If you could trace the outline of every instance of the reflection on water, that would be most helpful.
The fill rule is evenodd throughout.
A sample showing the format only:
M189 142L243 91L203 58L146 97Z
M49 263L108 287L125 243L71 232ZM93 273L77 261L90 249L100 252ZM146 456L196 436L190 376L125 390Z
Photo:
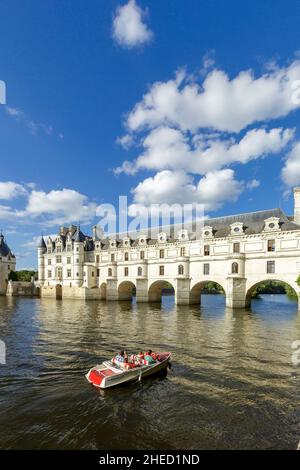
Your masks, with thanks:
M202 296L202 307L175 307L173 297L164 297L162 305L49 300L43 299L0 298L0 338L7 343L7 366L0 366L0 448L124 449L142 448L146 449L187 448L209 449L214 448L295 448L300 437L300 368L291 364L291 342L300 338L300 315L297 311L297 305L282 295L265 296L253 301L251 310L232 311L225 308L223 296ZM169 350L173 352L172 370L165 376L156 377L101 393L89 385L84 376L90 367L108 358L121 347L130 352L150 347L154 350Z

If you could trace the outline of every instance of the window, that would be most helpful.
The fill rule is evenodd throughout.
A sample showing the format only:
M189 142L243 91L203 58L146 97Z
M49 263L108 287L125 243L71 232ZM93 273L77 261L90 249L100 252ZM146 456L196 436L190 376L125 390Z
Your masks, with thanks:
M61 245L58 245L56 248L57 253L61 253L62 252L62 248Z
M66 248L69 253L72 249L72 247L69 243Z
M52 271L50 270L48 270L48 278L51 278L52 274Z
M234 232L236 233L240 231L240 227L234 227Z
M275 261L267 261L267 273L273 274L274 272L275 274Z
M238 263L235 262L233 263L232 264L231 270L232 274L237 274L238 272Z
M93 278L95 274L93 270L92 272L92 276Z
M125 252L124 255L125 262L126 260L127 262L129 258L128 253L129 252Z
M115 254L111 254L111 262L114 262L115 260Z
M69 257L67 257L67 264L71 264L71 258Z
M181 247L180 250L180 256L183 257L185 256L186 252L186 248L185 247Z
M233 252L236 253L240 253L240 243L236 242L233 244Z
M204 256L209 256L210 254L210 247L209 245L205 245L204 248Z
M145 252L144 251L140 251L140 259L143 260L145 259Z
M128 276L128 267L125 267L124 270L124 276Z
M112 277L112 269L110 268L108 268L108 277Z
M71 269L68 269L67 272L67 277L70 278L71 276Z
M184 266L183 265L179 265L178 268L178 275L183 275L184 273Z
M142 276L143 273L142 268L143 267L138 267L138 276Z
M162 276L164 275L164 266L159 266L159 275Z
M62 268L57 268L57 276L60 280L62 277Z
M274 252L275 250L275 240L268 240L267 247L267 251L270 252Z
M76 247L76 251L79 252L79 247Z
M56 261L57 263L61 263L62 261L61 256L56 256Z
M159 258L164 258L165 256L164 250L162 249L160 249L159 252Z
M76 276L79 277L79 273L77 271Z
M271 229L275 228L275 224L274 223L270 223L269 226L270 230Z
M51 259L48 259L48 265L51 265Z
M97 269L97 277L100 277L100 269Z
M204 263L203 268L203 274L205 275L209 275L209 265L208 263Z
M51 247L48 247L47 249L47 253L50 254L51 254L52 250L51 252Z
M96 263L99 263L100 261L100 256L98 255L96 255Z

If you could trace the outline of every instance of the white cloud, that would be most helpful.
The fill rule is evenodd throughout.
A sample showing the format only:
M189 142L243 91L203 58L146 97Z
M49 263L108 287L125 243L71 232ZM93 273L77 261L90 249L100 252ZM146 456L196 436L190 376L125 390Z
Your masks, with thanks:
M287 158L281 174L283 180L285 184L292 187L300 184L300 142L296 142L289 154L288 153Z
M96 204L89 202L87 196L84 195L74 190L65 188L61 190L53 190L48 193L41 191L33 191L29 196L28 203L26 211L29 216L36 217L42 215L49 218L48 223L52 225L66 223L81 221L82 222L88 222L95 216L96 208Z
M234 175L234 171L230 169L224 169L219 171L209 172L195 184L194 179L183 171L175 171L165 170L157 173L154 177L150 177L141 182L133 189L134 203L129 208L129 214L133 216L136 212L137 205L141 205L147 207L151 204L162 204L160 203L172 204L193 203L204 204L206 210L215 210L220 207L226 201L234 202L241 192L243 188L243 184L235 180Z
M13 182L9 181L7 182L0 182L0 199L5 200L9 200L26 194L26 191L23 185Z
M26 113L22 110L18 108L15 108L7 106L5 108L8 115L15 119L16 120L24 123L25 125L29 130L31 134L35 135L40 131L48 135L52 134L53 130L52 126L41 123L36 122L29 118Z
M113 35L116 41L122 46L130 48L144 44L150 41L153 35L152 31L147 26L143 21L143 17L145 16L145 12L136 4L135 0L130 0L127 4L118 8L115 16L113 20Z
M296 60L287 67L275 68L256 78L251 70L241 71L236 77L230 78L223 70L214 70L207 75L203 83L193 82L186 83L182 73L173 80L154 83L150 89L128 115L127 126L132 131L164 125L175 126L184 131L196 132L201 128L209 128L231 132L238 132L251 124L285 116L300 106L292 99L293 91L292 85L300 76L300 61Z
M250 190L255 189L260 186L260 181L256 180L258 179L254 179L252 180L248 182L247 181L246 188Z
M245 163L264 156L268 154L275 154L282 150L292 138L295 130L289 129L275 128L268 131L264 129L253 129L247 132L241 140L237 141L233 138L210 137L202 134L195 135L189 141L188 137L179 130L168 127L158 127L150 132L144 140L143 145L145 151L133 162L126 161L118 168L114 171L118 174L123 172L127 174L134 174L140 169L157 170L170 169L175 170L179 169L196 174L204 174L209 171L213 171L235 163Z

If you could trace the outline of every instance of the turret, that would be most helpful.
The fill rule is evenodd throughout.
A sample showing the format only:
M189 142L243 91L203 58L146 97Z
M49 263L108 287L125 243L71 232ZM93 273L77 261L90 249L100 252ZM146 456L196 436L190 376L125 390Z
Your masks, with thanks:
M74 235L74 257L73 255L74 263L74 276L75 284L79 286L81 286L83 282L83 276L84 254L84 245L85 237L81 230L79 224Z
M38 279L40 282L44 282L45 280L45 275L44 266L45 268L44 256L47 250L45 242L43 236L42 236L39 242L38 247Z
M294 223L300 225L300 187L295 187L294 190Z

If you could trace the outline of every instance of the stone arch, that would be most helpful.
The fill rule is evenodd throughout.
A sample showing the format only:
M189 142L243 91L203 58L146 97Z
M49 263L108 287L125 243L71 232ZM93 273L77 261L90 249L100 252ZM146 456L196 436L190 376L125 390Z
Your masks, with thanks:
M194 284L190 291L190 296L189 303L192 304L201 304L201 293L202 291L208 283L212 283L219 287L223 295L226 296L226 290L224 286L218 281L211 279L207 279L209 280L200 281Z
M136 288L135 284L131 281L127 281L127 280L121 282L118 287L118 300L129 300L131 301L136 292Z
M168 288L171 285L175 295L175 287L172 281L161 279L163 280L158 280L153 282L149 287L148 292L148 298L149 302L161 302L163 293L163 290Z
M55 287L55 291L56 297L57 300L61 300L62 298L62 286L61 284L57 284Z
M104 281L100 286L100 299L102 300L106 300L107 289L107 285Z
M41 297L41 288L40 287L36 287L35 290L35 294L37 297Z
M246 308L250 308L251 304L252 295L259 285L268 282L280 282L284 284L290 288L294 292L296 300L297 298L299 304L299 296L297 292L297 288L295 284L282 279L280 279L276 277L275 277L271 279L267 279L263 278L253 284L249 287L249 285L246 291L245 302L245 306Z

